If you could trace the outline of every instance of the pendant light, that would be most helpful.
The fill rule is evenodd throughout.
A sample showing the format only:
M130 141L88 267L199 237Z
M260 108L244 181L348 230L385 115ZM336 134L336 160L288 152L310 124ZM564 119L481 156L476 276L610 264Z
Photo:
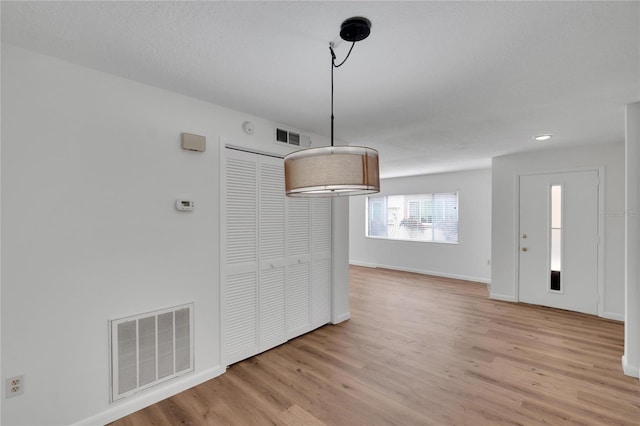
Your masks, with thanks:
M356 17L345 20L341 27L340 35L343 40L353 42L346 57L340 64L336 64L336 58L332 42L330 45L331 61L331 146L306 149L291 153L284 157L285 173L285 185L286 195L292 197L325 197L359 195L379 192L379 177L378 152L372 148L353 146L334 146L333 82L334 76L334 69L343 65L348 58L356 42L366 39L370 33L371 23L367 18Z

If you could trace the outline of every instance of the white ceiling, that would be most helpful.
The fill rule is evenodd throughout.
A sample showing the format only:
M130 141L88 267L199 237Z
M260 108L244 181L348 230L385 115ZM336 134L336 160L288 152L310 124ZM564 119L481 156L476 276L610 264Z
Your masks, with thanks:
M558 146L624 141L624 105L640 100L640 2L154 2L1 2L2 41L273 120L296 128L329 136L330 127L330 56L327 43L339 40L339 28L344 19L362 15L373 21L371 37L357 44L348 62L335 73L335 137L349 144L372 146L380 151L382 177L388 177L483 167L488 167L492 156ZM542 133L554 133L554 139L545 143L533 141L532 136ZM338 60L343 58L349 46L343 41L337 48Z

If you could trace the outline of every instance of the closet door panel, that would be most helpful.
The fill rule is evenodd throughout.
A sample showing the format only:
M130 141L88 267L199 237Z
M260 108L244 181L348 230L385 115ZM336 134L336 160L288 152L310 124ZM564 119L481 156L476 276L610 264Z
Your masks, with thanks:
M257 307L257 275L254 271L249 273L231 275L227 276L226 289L226 363L231 364L253 355L258 352Z
M258 229L257 178L258 166L256 160L251 158L238 158L237 152L235 157L226 159L226 198L225 203L226 215L226 246L224 251L225 265L237 265L251 263L254 267L257 260L257 233Z
M330 255L332 246L331 235L331 198L316 198L311 200L312 233L311 237L311 248L314 254Z
M331 258L313 260L312 265L311 290L311 319L312 327L316 328L330 322L331 314Z
M286 216L284 188L284 168L282 159L261 156L259 160L260 167L259 196L259 255L260 263L259 302L259 348L261 352L283 343L287 341L285 316L286 306L286 264L285 260L286 224Z
M260 285L260 304L259 337L260 341L259 348L261 352L283 343L287 341L285 312L286 306L285 281L286 277L286 268L282 266L263 270L261 274Z
M301 258L310 254L310 201L309 199L301 198L287 198L287 257Z
M287 289L287 307L286 311L287 321L287 335L289 339L305 333L311 329L310 292L310 269L311 235L310 231L311 223L311 207L310 200L306 198L287 198Z
M311 330L310 305L310 262L291 263L287 268L287 290L286 299L287 307L286 311L287 327L287 337L290 339L305 333Z
M283 343L330 321L331 297L331 199L286 198L284 194L283 160L225 148L223 164L224 178L221 193L224 203L221 223L223 244L221 248L223 337L223 354L227 365L249 357Z
M224 346L225 360L227 365L240 360L257 352L258 346L257 307L258 301L258 250L257 246L258 216L258 161L250 155L242 152L233 151L227 153L224 166L225 176L223 191L224 203L224 231L222 252L223 284Z
M260 215L259 219L260 249L259 254L261 261L266 261L274 259L283 259L285 256L285 242L286 238L285 219L284 170L283 161L280 159L266 157L260 159L259 204L259 211Z

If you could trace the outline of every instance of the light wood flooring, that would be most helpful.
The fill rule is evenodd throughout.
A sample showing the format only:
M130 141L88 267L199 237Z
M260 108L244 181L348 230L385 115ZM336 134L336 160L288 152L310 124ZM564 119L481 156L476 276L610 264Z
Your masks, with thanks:
M350 271L352 319L336 326L328 325L264 353L233 365L223 375L122 419L114 425L435 425L640 425L640 382L622 374L623 325L617 322L549 308L489 300L486 285L381 269L351 267Z

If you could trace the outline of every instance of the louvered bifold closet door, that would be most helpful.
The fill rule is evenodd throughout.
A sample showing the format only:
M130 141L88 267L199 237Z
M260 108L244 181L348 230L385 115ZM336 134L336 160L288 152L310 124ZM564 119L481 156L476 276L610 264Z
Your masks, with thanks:
M311 330L310 289L311 267L310 263L311 255L311 236L310 229L311 223L310 200L303 198L287 198L287 270L286 293L286 314L287 334L288 338L296 337Z
M312 220L311 243L312 262L311 263L311 317L312 327L316 328L329 322L331 317L331 250L332 246L331 235L331 198L316 198L311 200L311 214Z
M224 233L223 238L225 244L222 248L223 283L225 346L225 362L230 364L258 353L258 245L258 159L252 154L227 149L224 162L224 170L225 182L223 186L224 211L222 228Z
M285 290L286 276L285 242L286 236L285 221L284 168L282 159L264 156L260 156L259 163L259 251L260 268L259 291L259 348L261 352L283 343L287 340L285 316L286 298Z

